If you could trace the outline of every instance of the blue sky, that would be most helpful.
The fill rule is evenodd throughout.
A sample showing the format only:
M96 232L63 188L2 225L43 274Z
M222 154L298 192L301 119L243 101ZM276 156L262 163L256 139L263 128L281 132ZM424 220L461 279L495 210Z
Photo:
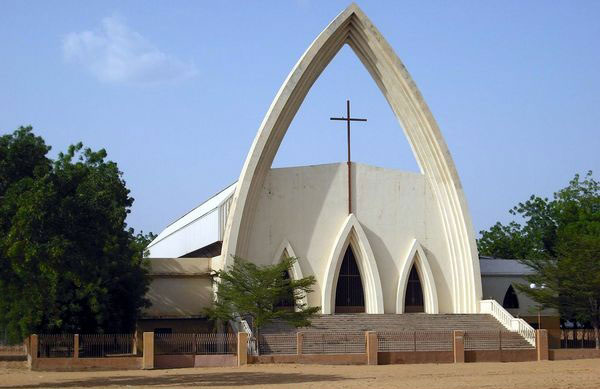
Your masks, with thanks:
M80 140L92 148L106 148L110 158L118 163L135 201L128 223L135 228L157 233L169 223L236 179L265 112L289 71L318 33L349 3L337 1L255 1L222 2L106 1L4 1L0 2L0 132L4 134L28 123L53 146L53 154ZM429 1L358 2L404 62L437 120L457 166L469 204L476 232L497 222L510 220L507 210L533 193L549 196L578 172L600 171L600 1ZM374 165L417 171L417 166L401 130L384 98L349 48L343 49L315 84L293 122L273 165L284 166L345 161L344 125L327 120L344 112L345 99L352 99L354 114L369 118L366 124L357 124L353 133L353 160Z

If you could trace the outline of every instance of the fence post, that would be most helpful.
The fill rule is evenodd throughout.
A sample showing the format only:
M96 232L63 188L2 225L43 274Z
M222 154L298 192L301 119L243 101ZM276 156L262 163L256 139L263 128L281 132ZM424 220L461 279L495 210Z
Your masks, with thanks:
M245 332L237 332L237 362L238 366L242 366L247 364L247 358L248 334Z
M366 347L367 361L367 365L378 365L378 342L377 333L374 331L365 331L366 341Z
M463 363L465 362L464 339L465 331L455 330L453 332L453 343L454 363Z
M143 358L142 369L154 369L154 332L143 332Z
M132 353L133 355L137 355L137 344L138 338L137 334L138 334L137 330L136 330L133 335L132 340Z
M296 336L297 338L297 355L299 355L303 354L303 345L304 333L302 332L297 332Z
M537 329L536 332L536 338L537 360L540 361L549 360L548 341L548 335L547 330L543 329Z
M37 334L32 334L29 338L29 343L27 359L27 363L30 370L34 370L37 368L38 362L37 364L39 349L39 339Z
M73 353L73 357L74 359L78 359L79 357L79 334L74 334Z

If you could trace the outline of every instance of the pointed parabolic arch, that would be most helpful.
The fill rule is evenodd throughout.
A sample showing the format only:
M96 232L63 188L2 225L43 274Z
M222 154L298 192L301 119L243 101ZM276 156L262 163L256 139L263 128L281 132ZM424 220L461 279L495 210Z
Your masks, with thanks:
M428 260L422 247L415 238L412 243L407 256L401 267L398 284L396 306L396 313L400 314L405 312L405 302L406 292L409 276L413 265L415 265L420 279L423 292L424 308L425 313L435 314L439 313L437 290L434 278Z
M350 214L344 222L337 235L328 259L322 285L322 305L321 310L323 314L330 314L335 312L335 304L338 274L347 248L350 245L355 256L357 265L359 269L364 292L365 308L365 313L378 314L384 314L383 297L383 293L376 261L373 252L366 235L358 220L354 214Z
M234 255L245 256L256 206L264 180L290 124L312 85L344 44L348 44L364 65L388 102L405 133L421 171L429 182L438 205L442 220L443 239L447 246L452 300L454 313L468 313L477 312L481 293L481 281L474 233L466 201L458 175L444 139L428 107L406 68L377 29L357 5L352 4L337 16L319 35L308 48L294 67L279 90L262 122L245 161L235 192L224 235L222 255L224 266L230 265Z
M298 258L295 253L290 243L287 239L284 239L275 253L272 263L275 264L279 263L284 257L289 257ZM293 264L290 270L290 277L294 280L298 280L303 278L303 274L300 265L297 259ZM307 305L307 296L305 295L299 302L303 305Z

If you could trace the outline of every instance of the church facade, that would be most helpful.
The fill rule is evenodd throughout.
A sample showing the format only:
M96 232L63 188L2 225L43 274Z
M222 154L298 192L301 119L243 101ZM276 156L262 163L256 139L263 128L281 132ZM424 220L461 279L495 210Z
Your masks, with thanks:
M210 274L231 265L235 255L262 265L275 263L286 255L299 258L289 277L315 276L317 282L307 301L310 306L320 306L322 314L349 313L384 314L401 314L409 312L437 313L479 313L483 311L481 277L474 233L467 204L456 168L439 128L409 73L379 31L356 5L351 5L334 19L318 36L293 68L274 99L256 135L238 180L230 186L170 225L149 246L154 280L148 295L154 305L145 312L148 320L193 319L200 317L202 308L211 303L215 285ZM348 44L367 69L387 100L408 140L420 168L420 174L354 163L345 163L272 169L272 162L291 122L310 88L341 47Z

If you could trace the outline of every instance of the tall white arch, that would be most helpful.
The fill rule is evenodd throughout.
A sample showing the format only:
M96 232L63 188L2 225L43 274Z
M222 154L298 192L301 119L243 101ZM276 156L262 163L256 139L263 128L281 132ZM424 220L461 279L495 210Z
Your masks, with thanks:
M329 314L334 313L335 309L335 294L338 276L345 252L349 245L352 247L361 276L363 287L365 302L365 309L366 313L378 314L384 314L383 295L382 288L375 258L372 250L365 233L358 220L354 214L350 214L345 220L337 235L328 260L325 273L321 287L322 291L322 314Z
M279 263L284 257L292 257L297 258L293 249L290 243L287 239L284 239L275 253L272 263L275 264ZM297 259L293 264L290 270L291 274L290 275L292 279L297 280L303 278L303 274L300 266ZM306 294L304 297L299 300L302 305L308 305Z
M405 296L409 277L413 264L415 265L421 282L421 286L423 290L424 304L424 309L425 313L435 314L439 313L437 292L434 277L424 251L418 241L414 239L400 271L397 293L396 310L398 314L404 313Z
M453 308L455 313L477 312L481 293L481 281L474 233L466 201L456 169L441 133L421 94L403 64L380 33L358 6L352 4L335 18L319 35L308 48L289 74L278 92L261 124L247 157L238 182L225 230L222 253L225 267L232 262L233 255L245 256L257 202L265 177L293 118L314 82L344 44L349 45L369 72L400 122L422 172L429 182L439 207L442 221L443 240L447 246Z

